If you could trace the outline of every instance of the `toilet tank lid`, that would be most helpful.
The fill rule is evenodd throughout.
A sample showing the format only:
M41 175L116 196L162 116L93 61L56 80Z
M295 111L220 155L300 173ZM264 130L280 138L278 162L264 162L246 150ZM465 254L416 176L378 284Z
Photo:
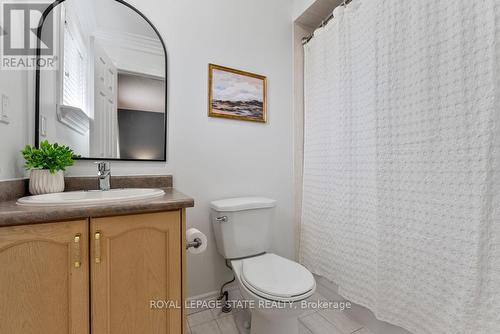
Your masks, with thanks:
M210 207L216 211L223 212L227 212L247 210L255 209L270 208L275 207L276 203L276 200L263 197L240 197L238 198L232 198L213 201L210 203Z

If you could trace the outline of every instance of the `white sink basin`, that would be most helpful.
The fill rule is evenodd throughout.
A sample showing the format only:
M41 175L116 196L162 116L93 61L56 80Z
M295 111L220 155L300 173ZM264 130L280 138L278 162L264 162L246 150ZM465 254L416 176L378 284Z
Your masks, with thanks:
M155 198L160 197L164 195L164 190L158 189L126 188L128 189L113 189L106 191L80 191L56 193L41 195L31 196L20 198L16 203L20 205L39 206L83 205L94 205L118 203L125 201L131 201Z

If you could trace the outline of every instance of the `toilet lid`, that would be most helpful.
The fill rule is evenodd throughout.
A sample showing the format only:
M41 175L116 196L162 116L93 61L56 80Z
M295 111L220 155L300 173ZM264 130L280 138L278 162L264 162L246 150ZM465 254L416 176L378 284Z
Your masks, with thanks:
M297 263L274 254L264 254L264 255L242 260L242 271L243 281L247 283L248 287L256 293L265 296L279 297L279 299L300 299L304 295L312 292L316 284L313 276L310 271L303 266Z

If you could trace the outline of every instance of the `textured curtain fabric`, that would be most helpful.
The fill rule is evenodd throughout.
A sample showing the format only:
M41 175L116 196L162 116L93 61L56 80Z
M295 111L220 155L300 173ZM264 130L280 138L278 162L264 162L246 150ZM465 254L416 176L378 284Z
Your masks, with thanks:
M372 310L378 318L403 327L416 334L500 334L500 170L500 0L354 0L345 8L337 8L332 21L305 46L305 138L303 200L300 259L312 271L337 283L343 296Z

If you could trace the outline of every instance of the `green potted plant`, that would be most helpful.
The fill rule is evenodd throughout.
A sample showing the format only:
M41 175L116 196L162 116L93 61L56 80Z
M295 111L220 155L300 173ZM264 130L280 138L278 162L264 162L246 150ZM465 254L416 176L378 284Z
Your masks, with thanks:
M66 168L73 165L73 160L74 152L68 147L56 143L51 144L46 140L41 142L38 148L28 145L21 151L26 163L25 168L30 171L29 191L33 195L52 193L64 191L64 172Z

